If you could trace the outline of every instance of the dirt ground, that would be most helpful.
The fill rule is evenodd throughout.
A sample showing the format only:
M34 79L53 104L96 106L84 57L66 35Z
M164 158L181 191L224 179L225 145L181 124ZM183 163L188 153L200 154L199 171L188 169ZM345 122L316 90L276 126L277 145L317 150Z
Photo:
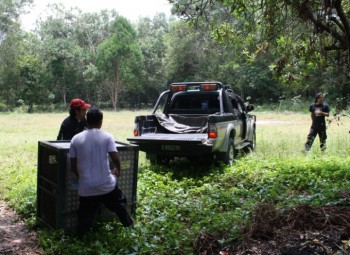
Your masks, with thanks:
M9 208L4 201L0 199L0 255L33 255L44 254L38 245L37 237L35 232L28 229L23 222L14 211Z
M198 238L195 245L200 248L197 252L201 255L217 254L222 255L350 255L350 207L336 207L338 206L322 207L298 206L282 212L276 210L273 205L259 205L254 213L254 218L253 223L248 229L241 229L244 234L244 239L233 246L229 245L223 249L219 249L218 244L215 237L209 236L202 236Z
M282 212L278 212L272 205L261 205L255 212L253 224L250 229L246 230L245 240L233 251L235 255L260 254L277 255L310 255L314 254L335 255L343 255L350 254L350 207L324 206L320 207L298 206Z

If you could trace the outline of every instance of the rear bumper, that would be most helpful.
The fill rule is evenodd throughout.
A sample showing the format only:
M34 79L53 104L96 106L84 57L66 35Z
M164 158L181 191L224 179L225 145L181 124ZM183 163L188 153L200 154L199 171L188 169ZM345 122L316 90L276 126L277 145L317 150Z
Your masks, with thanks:
M191 156L201 156L209 154L212 154L212 144L208 144L206 139L199 137L182 136L174 137L169 134L166 140L164 136L144 137L142 136L138 137L128 138L128 141L132 144L138 145L140 150L149 154L165 155L170 156L176 157Z

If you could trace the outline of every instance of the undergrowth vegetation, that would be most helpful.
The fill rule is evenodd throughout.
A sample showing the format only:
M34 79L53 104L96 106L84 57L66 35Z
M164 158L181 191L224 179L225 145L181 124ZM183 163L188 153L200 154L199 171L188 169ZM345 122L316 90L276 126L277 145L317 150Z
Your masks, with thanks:
M118 221L96 223L93 230L82 240L77 240L72 233L42 228L35 226L36 187L36 145L32 143L37 140L49 140L56 132L56 123L51 124L54 132L47 131L49 127L43 126L41 135L37 131L29 131L29 138L20 138L19 134L13 134L11 142L7 141L7 149L1 149L2 156L0 181L2 185L0 196L6 198L13 207L24 216L30 226L34 227L38 230L40 244L48 254L177 254L218 254L223 250L230 250L242 240L247 229L252 228L252 222L256 208L262 205L272 205L279 213L299 205L318 206L332 206L349 205L350 180L349 167L350 163L347 121L329 127L328 151L323 154L319 152L317 140L312 150L307 154L302 153L303 144L307 134L309 125L309 115L296 115L288 113L279 115L264 113L257 113L259 122L257 126L257 149L254 153L239 157L232 166L212 167L201 161L175 160L167 166L153 166L146 162L144 154L140 153L137 194L137 208L135 218L135 227L124 229ZM107 113L108 118L124 118L131 113L127 111L126 115ZM114 132L115 123L105 123L105 129ZM130 133L113 133L117 137L127 138ZM132 116L130 127L120 127L119 130L132 130ZM30 124L41 130L35 119ZM0 116L10 122L10 116ZM61 116L55 116L60 123Z
M187 254L198 254L205 250L210 254L218 254L219 250L231 249L242 237L245 229L249 228L252 221L254 211L260 204L270 204L275 206L277 210L284 210L299 205L347 205L350 200L342 195L349 191L350 179L348 168L350 158L326 157L317 160L313 157L301 158L297 160L292 158L284 159L275 158L267 160L257 159L252 156L248 156L237 161L233 167L223 167L212 169L199 169L200 164L196 165L177 162L169 167L149 167L142 169L139 174L138 197L138 207L135 227L131 229L123 229L118 222L97 225L95 229L82 241L78 241L72 236L58 232L52 237L52 231L41 231L41 243L49 254Z

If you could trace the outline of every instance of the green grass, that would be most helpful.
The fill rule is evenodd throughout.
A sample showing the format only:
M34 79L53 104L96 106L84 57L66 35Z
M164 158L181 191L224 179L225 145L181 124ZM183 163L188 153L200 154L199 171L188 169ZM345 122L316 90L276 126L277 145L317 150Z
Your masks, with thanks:
M311 123L311 119L310 114L299 114L286 112L285 114L277 113L263 113L260 112L256 113L258 122L257 129L257 152L258 156L267 157L275 156L282 157L298 157L303 155L302 150L308 134ZM350 136L349 132L350 128L350 118L343 117L338 121L334 121L328 126L327 133L328 137L327 144L327 155L348 156L349 154ZM317 136L310 154L319 154L319 141ZM335 118L331 116L330 119Z
M48 254L198 254L208 248L218 250L235 245L242 237L242 231L250 225L254 210L261 203L271 204L281 209L303 204L316 206L321 205L349 205L349 199L341 195L349 191L350 183L349 162L349 120L344 118L328 127L327 153L320 153L318 139L310 152L305 155L302 151L310 125L310 114L256 112L258 121L257 128L257 148L255 152L239 159L230 167L211 168L200 162L192 163L186 160L178 160L165 167L150 166L142 152L140 156L138 183L138 205L135 228L124 230L118 222L102 223L82 241L76 240L73 235L51 230L38 229L40 243ZM0 132L0 196L5 198L16 210L22 214L30 227L35 225L37 150L38 140L55 140L60 124L67 113L51 113L49 114L0 114L1 127ZM121 112L105 112L103 129L113 134L117 140L124 141L132 135L134 116L148 112L119 111ZM209 246L207 240L211 240L213 246Z

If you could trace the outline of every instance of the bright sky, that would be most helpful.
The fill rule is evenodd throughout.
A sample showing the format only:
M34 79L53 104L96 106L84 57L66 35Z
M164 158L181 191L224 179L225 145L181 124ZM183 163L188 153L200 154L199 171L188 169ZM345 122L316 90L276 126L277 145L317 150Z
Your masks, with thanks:
M145 17L147 16L152 18L156 13L164 13L168 16L170 16L170 12L171 6L167 0L97 0L99 1L91 0L34 0L34 6L30 13L22 17L23 28L27 30L32 30L35 26L35 22L37 18L45 13L46 8L48 4L61 3L68 9L71 7L77 7L84 12L98 12L103 9L114 9L121 15L133 22L136 21L140 17Z

